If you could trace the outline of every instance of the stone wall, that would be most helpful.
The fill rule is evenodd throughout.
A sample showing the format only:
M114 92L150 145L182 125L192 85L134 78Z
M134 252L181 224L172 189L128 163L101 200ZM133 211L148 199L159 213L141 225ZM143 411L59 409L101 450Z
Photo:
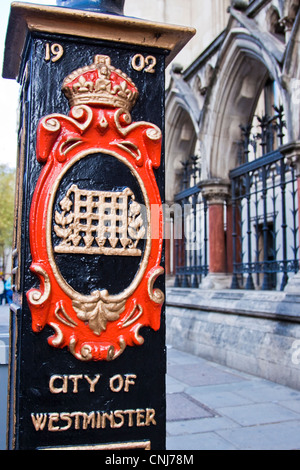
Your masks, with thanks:
M295 296L291 296L284 293L268 293L233 291L201 291L194 289L184 290L184 297L181 289L169 288L167 294L167 343L181 350L250 374L284 385L300 390L300 340L299 315L300 307Z

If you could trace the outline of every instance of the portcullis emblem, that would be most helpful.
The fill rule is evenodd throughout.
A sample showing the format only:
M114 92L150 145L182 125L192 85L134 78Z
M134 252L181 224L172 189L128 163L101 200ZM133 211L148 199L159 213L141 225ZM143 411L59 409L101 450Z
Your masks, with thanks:
M161 265L163 230L161 200L153 170L160 167L162 134L156 125L146 122L132 122L131 111L138 98L138 90L130 78L120 70L112 66L110 57L97 54L93 64L75 71L65 79L62 88L71 106L69 115L52 114L40 120L37 132L37 160L44 165L32 199L30 219L30 242L32 258L31 271L39 278L40 286L29 291L27 297L32 316L32 329L37 333L49 325L54 333L47 341L55 348L67 348L80 361L114 360L122 354L127 346L137 346L145 343L140 331L144 326L157 331L160 327L161 310L164 299L164 293L153 285L164 271Z

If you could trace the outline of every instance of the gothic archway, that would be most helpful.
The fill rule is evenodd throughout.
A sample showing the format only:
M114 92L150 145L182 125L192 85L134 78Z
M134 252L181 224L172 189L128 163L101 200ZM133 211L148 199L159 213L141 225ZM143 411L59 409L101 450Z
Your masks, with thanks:
M251 122L261 92L268 78L272 77L281 88L279 76L279 66L274 57L267 53L258 40L244 32L232 30L223 46L217 65L218 72L214 84L203 109L199 137L202 143L202 151L208 165L208 175L212 178L228 179L229 173L237 165L238 145L240 138L240 124Z
M185 162L195 151L197 144L197 129L189 108L179 95L172 92L167 100L166 109L166 202L173 202L175 194L180 191L180 179L182 172L182 162Z

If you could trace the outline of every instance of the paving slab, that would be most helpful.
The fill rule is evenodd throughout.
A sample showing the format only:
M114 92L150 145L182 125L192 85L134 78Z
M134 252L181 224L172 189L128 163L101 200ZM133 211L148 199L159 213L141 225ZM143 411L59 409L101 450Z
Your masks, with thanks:
M217 431L217 435L229 442L235 447L241 450L278 450L276 451L296 450L300 450L300 420L297 421L285 422L260 426L239 428L238 430L229 430Z
M252 404L251 400L230 391L220 391L216 388L213 393L205 391L207 390L196 391L198 392L191 391L190 394L192 397L202 403L204 403L211 408L217 409L219 408L235 406L248 405Z
M300 400L300 392L292 389L275 384L266 384L268 385L262 383L254 388L252 387L247 388L242 388L236 391L237 394L254 402L259 403L275 402L293 400Z
M198 402L191 397L182 393L177 393L171 394L167 397L167 421L190 420L196 419L198 418L213 417L214 413Z
M289 409L298 413L300 413L300 400L288 400L286 401L282 401L280 402L281 406L283 406Z
M220 415L228 417L242 426L253 426L261 424L276 423L282 421L290 421L299 419L299 414L296 413L283 407L278 404L270 403L262 403L260 404L256 404L222 408L218 408L217 410Z
M238 450L238 447L233 444L220 436L214 433L203 433L201 434L194 434L188 435L185 440L180 436L173 437L167 438L167 444L169 450L198 450L202 451L215 450L221 451L230 450Z
M167 390L169 394L184 392L185 389L187 385L179 381L168 375L167 374L166 380L166 384Z
M7 305L3 305L1 306L0 307L0 326L7 329L9 325L9 306Z
M244 379L233 373L226 372L207 363L204 362L200 364L187 364L183 367L179 367L171 364L168 368L168 374L172 377L191 386L199 386L215 384L220 384L227 383L238 382Z
M173 422L167 421L167 432L168 436L184 435L189 434L196 434L224 430L240 428L241 426L237 423L225 417L217 416L213 417L180 421Z

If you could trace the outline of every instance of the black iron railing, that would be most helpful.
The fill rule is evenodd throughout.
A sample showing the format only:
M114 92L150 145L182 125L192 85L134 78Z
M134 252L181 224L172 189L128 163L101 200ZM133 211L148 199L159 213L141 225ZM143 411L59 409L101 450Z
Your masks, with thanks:
M265 115L261 117L255 116L257 122L257 126L249 125L240 125L241 133L242 138L240 144L238 163L240 165L244 164L262 157L272 152L282 145L283 145L284 135L284 129L286 125L284 115L284 111L283 106L273 107L275 114L271 116Z
M197 288L201 284L203 277L207 276L209 268L208 265L208 205L206 200L202 195L201 190L198 185L201 177L199 166L199 157L191 156L187 162L182 163L183 167L182 178L182 191L175 196L175 203L181 208L177 211L177 219L174 220L174 225L177 226L177 235L174 240L175 244L175 287L192 287Z
M298 193L296 172L279 149L284 143L285 120L282 106L274 108L274 116L257 117L257 126L240 126L242 134L238 159L238 167L230 173L232 195L227 210L232 204L232 236L227 236L227 254L232 253L232 259L226 261L229 268L233 264L233 272L232 289L240 289L283 290L287 284L291 273L297 273L299 269L299 253ZM181 236L175 237L174 245L175 259L175 287L198 287L209 272L208 253L209 240L208 225L208 204L201 191L199 161L198 157L191 157L183 164L181 192L175 196L175 202L179 207L175 224L181 228ZM227 226L227 235L231 233L231 228Z
M296 273L299 268L298 218L297 189L297 179L294 169L276 147L282 146L284 135L283 130L285 125L282 108L275 108L276 115L271 118L267 116L260 119L261 132L253 138L250 127L241 127L243 138L243 155L245 163L241 165L230 173L232 186L233 230L233 262L234 268L232 288L239 288L252 289L259 288L263 290L284 289L289 279L289 273ZM258 144L261 148L262 156L257 158ZM248 158L252 151L252 161Z

